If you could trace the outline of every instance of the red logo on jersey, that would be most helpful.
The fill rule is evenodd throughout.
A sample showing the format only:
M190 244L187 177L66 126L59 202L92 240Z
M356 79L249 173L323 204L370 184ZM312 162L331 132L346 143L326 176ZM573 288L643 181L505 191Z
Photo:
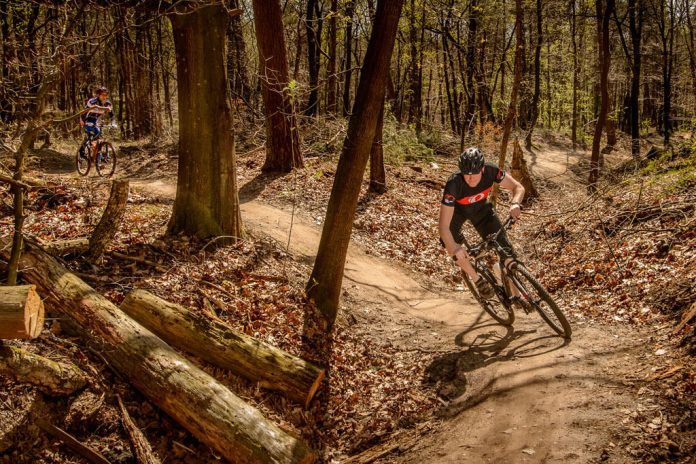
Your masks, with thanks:
M488 198L492 190L492 186L487 189L477 194L457 200L457 203L465 205L473 204Z

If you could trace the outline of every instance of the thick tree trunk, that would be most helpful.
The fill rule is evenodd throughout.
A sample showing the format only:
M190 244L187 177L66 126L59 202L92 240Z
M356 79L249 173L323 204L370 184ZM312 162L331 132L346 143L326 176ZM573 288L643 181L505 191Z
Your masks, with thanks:
M44 306L40 296L37 294L35 285L24 285L22 286L4 286L0 287L0 339L26 339L35 338L39 336L42 330L44 321Z
M262 387L283 392L290 398L307 407L324 377L324 371L308 362L287 353L273 346L231 329L221 322L213 320L179 305L168 302L144 290L133 290L121 304L120 308L128 315L171 345L184 350L212 364L231 371L252 381L259 383Z
M400 15L404 0L378 0L376 15L364 61L354 109L350 119L347 133L338 165L315 263L307 288L308 295L315 301L328 322L333 325L337 312L347 250L350 239L354 215L365 169L374 140L380 109L383 105L390 62Z
M106 249L106 248L118 231L125 213L129 190L129 180L113 180L109 200L98 224L94 230L89 240L89 259L93 262L100 258Z
M212 236L241 237L242 227L237 190L234 141L230 103L228 98L225 59L225 42L228 20L228 15L221 5L200 7L185 14L173 14L169 16L172 23L177 61L179 125L179 154L176 198L168 228L170 234L184 233L204 238Z
M593 139L588 189L592 193L596 190L596 186L599 176L599 169L600 147L602 132L606 124L609 101L608 88L608 75L610 63L610 48L609 25L610 17L614 10L615 0L606 0L606 7L603 0L597 0L596 5L597 27L597 39L599 54L600 78L600 88L601 102Z
M291 92L289 88L288 66L283 29L282 14L279 0L253 0L253 6L256 36L258 45L260 76L266 123L266 159L262 169L266 171L275 171L288 172L303 165L298 127Z
M48 295L51 306L69 316L85 329L84 334L88 341L103 357L110 367L127 379L145 396L200 440L210 446L230 462L259 463L309 463L314 461L314 454L303 443L288 435L212 377L191 363L152 333L132 320L108 300L43 252L30 248L22 257L25 278L38 286L42 293Z
M69 395L87 385L89 378L85 372L75 365L62 362L57 362L13 346L0 346L0 375L11 377L19 382L33 384L46 394L57 396Z
M385 103L383 103L379 113L376 131L370 154L370 174L369 191L375 193L382 194L387 191L386 180L386 175L384 163L383 136L383 127L385 107Z

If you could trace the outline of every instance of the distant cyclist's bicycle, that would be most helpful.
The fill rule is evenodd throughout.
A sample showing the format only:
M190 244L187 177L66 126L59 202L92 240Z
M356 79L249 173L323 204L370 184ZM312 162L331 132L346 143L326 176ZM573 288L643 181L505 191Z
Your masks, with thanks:
M87 134L77 151L76 156L76 170L80 175L85 176L89 173L92 164L94 164L98 174L104 177L110 177L115 173L117 157L113 145L101 136L95 136L91 134ZM103 129L114 129L116 125L112 124Z
M478 274L492 286L495 292L495 297L488 299L482 298L468 275L464 272L464 279L470 291L488 314L500 323L507 326L512 325L515 319L513 308L513 303L517 301L527 314L536 310L544 321L559 335L569 340L573 332L564 314L542 285L535 278L522 262L512 255L498 243L497 238L501 231L508 229L514 224L515 220L510 217L498 232L491 234L478 244L467 248L468 253L472 260L472 265ZM500 262L500 282L487 265L489 251L495 251L500 256L510 260L507 266ZM514 285L520 295L515 295L509 285Z

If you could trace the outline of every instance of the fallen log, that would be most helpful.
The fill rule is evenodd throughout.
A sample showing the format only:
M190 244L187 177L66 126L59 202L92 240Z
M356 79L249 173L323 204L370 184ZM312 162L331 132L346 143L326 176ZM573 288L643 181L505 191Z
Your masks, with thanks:
M312 463L316 455L301 441L287 434L215 379L191 363L152 333L135 322L103 296L58 263L55 259L28 243L21 259L25 279L36 284L43 293L50 296L47 301L56 309L71 317L85 329L84 335L109 366L131 382L140 392L200 440L210 446L231 462L256 463ZM0 251L7 244L0 241Z
M0 339L25 339L36 338L41 332L44 322L44 306L40 296L37 294L35 285L25 285L21 286L4 286L0 287Z
M37 386L42 392L56 396L69 395L83 388L88 382L88 375L73 364L57 362L14 346L0 346L0 374L13 378L20 382L30 383Z
M109 242L113 239L119 228L124 215L129 191L129 184L128 180L113 180L109 200L98 224L89 239L89 249L88 254L91 261L97 260L104 252Z
M307 406L315 394L325 374L324 370L300 358L291 355L280 349L242 333L233 330L219 320L215 320L176 304L171 303L143 290L134 290L126 297L119 307L128 315L170 344L180 348L210 363L233 372L252 381L258 382L262 387L283 392L290 398Z
M89 249L89 239L85 238L79 238L75 239L64 239L41 243L41 246L44 250L51 255L59 257L75 254L81 254L85 252Z

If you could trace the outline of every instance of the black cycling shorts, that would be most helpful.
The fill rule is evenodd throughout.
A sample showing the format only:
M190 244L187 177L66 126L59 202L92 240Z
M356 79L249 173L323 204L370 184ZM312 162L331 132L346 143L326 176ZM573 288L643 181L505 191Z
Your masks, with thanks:
M502 228L502 224L499 218L491 206L485 213L475 218L470 219L455 212L450 223L450 230L456 243L463 244L468 248L469 246L462 232L464 224L469 219L481 238L485 238L491 234L496 232ZM505 229L497 237L498 244L504 249L506 254L500 253L500 257L502 261L509 256L516 257L515 252L508 238ZM441 244L444 244L441 239Z

